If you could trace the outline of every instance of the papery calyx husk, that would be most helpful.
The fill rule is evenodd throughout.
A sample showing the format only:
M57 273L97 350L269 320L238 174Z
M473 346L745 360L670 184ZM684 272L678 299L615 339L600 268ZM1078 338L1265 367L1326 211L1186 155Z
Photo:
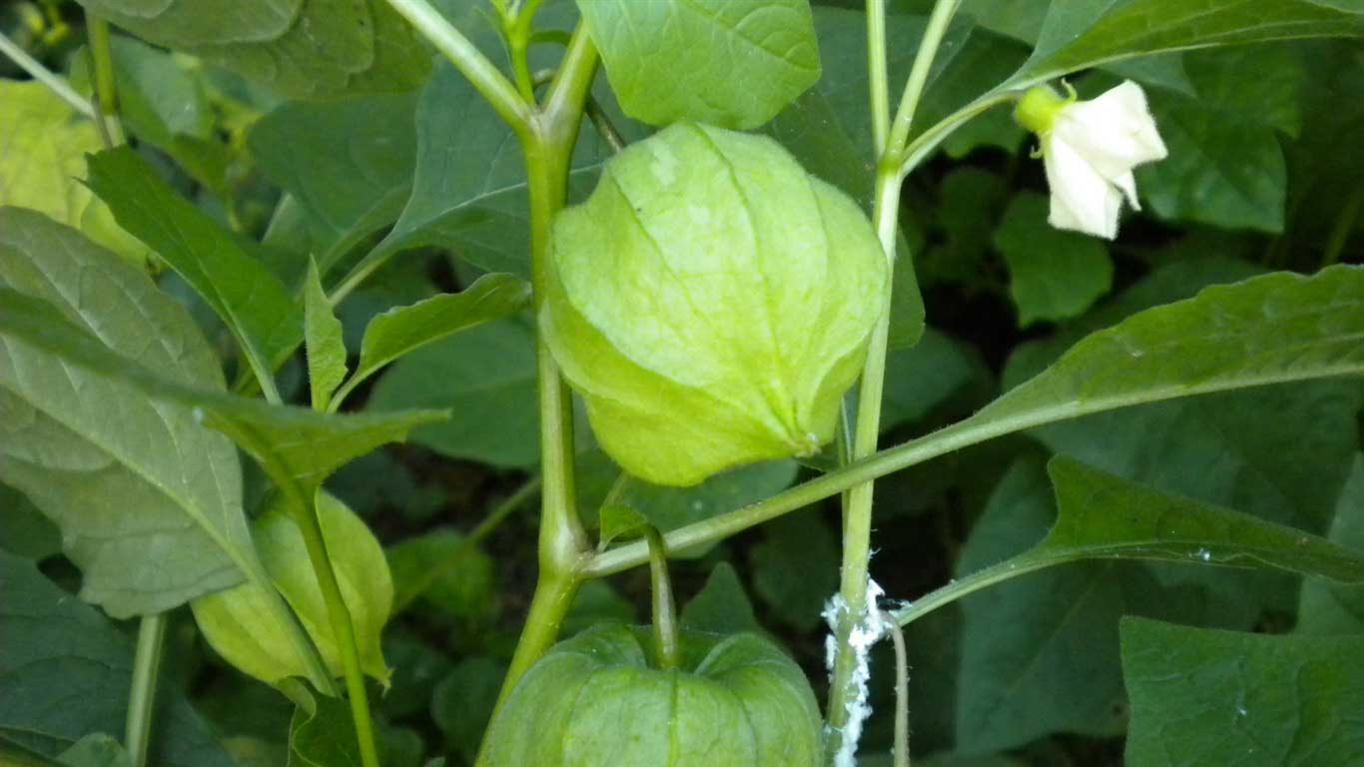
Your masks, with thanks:
M597 767L601 765L673 765L677 767L816 767L822 762L821 721L814 695L801 669L779 648L755 634L716 635L685 631L681 636L682 662L679 668L658 668L647 649L648 629L601 623L557 645L522 677L488 729L484 767Z
M690 486L725 468L762 460L811 455L832 438L842 394L859 375L872 329L889 304L889 263L869 222L852 198L808 173L773 139L694 124L678 124L632 146L607 163L596 189L585 203L562 211L554 222L546 294L540 318L544 336L570 384L584 397L593 429L606 451L631 474L657 484Z

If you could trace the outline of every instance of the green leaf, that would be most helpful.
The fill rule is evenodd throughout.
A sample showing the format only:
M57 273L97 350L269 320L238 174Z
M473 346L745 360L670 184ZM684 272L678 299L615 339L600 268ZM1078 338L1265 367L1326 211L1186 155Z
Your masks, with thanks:
M1109 290L1113 279L1113 265L1104 244L1098 239L1056 229L1047 223L1047 199L1041 194L1024 192L1013 200L994 236L995 247L1002 253L1010 271L1010 293L1019 313L1019 325L1025 327L1035 322L1064 320L1080 315Z
M109 205L119 223L146 243L200 294L231 330L253 370L270 371L302 341L303 319L285 287L262 263L248 254L248 245L172 190L134 150L124 147L89 157L90 187Z
M967 390L983 388L982 382L989 386L989 375L982 362L966 345L930 328L919 343L910 349L893 350L887 357L882 409L881 427L883 432L920 420Z
M287 767L360 767L359 745L349 704L346 700L301 691L300 699L289 726L289 743Z
M525 168L518 140L511 130L452 65L442 64L420 95L416 115L417 145L416 171L411 195L392 230L351 273L361 274L404 250L431 245L452 249L468 262L490 272L509 272L529 280L529 233ZM581 131L570 174L570 186L582 185L596 176L601 163L611 153L590 129Z
M113 623L45 578L31 562L0 552L0 671L0 752L8 744L53 759L92 732L123 732L133 664L133 644ZM217 742L211 728L197 715L180 691L172 688L168 678L158 694L154 763L171 767L232 767L233 763Z
M315 410L324 411L329 409L332 396L347 376L347 355L342 336L342 325L333 313L331 304L321 283L316 262L310 259L304 294L304 334L312 406Z
M758 463L718 474L695 486L683 488L654 485L632 477L627 478L616 499L643 514L655 527L664 532L729 511L763 499L789 486L794 480L798 469L794 461L785 460ZM682 554L703 554L696 550L684 550Z
M118 740L107 734L98 733L85 736L70 748L58 756L57 763L66 767L133 767L131 759Z
M354 631L362 671L387 686L390 674L381 649L382 631L392 611L394 588L382 547L364 522L347 507L328 493L317 495L316 512L326 546ZM313 513L313 509L301 510L279 504L253 523L253 537L272 581L291 606L322 655L334 677L342 676L340 642L334 634L329 612L295 517L300 513Z
M1364 586L1309 580L1303 582L1296 631L1307 634L1364 634ZM1329 535L1330 540L1357 553L1364 554L1364 455L1357 454L1348 480L1336 505L1334 519Z
M599 538L598 550L604 550L614 541L620 539L633 538L645 535L650 523L644 515L627 505L607 502L600 510L598 516Z
M431 68L426 51L409 26L382 0L157 0L82 0L83 6L154 44L184 51L225 67L291 98L326 98L344 94L405 91L420 85Z
M69 367L55 357L0 332L0 478L17 488L64 530L66 553L84 572L81 596L121 618L167 610L203 593L231 586L260 568L251 546L242 505L238 457L230 442L198 425L189 407L150 403L140 393L86 370ZM150 366L178 384L221 391L224 383L217 359L183 308L156 289L144 273L66 227L32 211L0 207L0 289L17 296L120 364ZM7 299L0 312L19 309Z
M421 349L397 362L378 382L371 395L368 408L379 411L415 407L442 407L460 413L459 418L415 431L412 439L445 455L509 467L534 466L539 460L534 343L531 329L520 320L508 319L478 327Z
M1131 618L1122 622L1123 673L1132 699L1132 716L1125 757L1128 764L1153 766L1235 764L1251 767L1288 764L1345 765L1353 763L1364 748L1364 725L1355 714L1364 708L1364 668L1356 661L1364 651L1364 639L1353 637L1270 636L1201 629Z
M977 414L931 436L885 453L879 460L895 460L898 453L922 450L923 443L962 439L973 441L1108 410L1206 393L1364 372L1364 348L1357 339L1364 330L1364 268L1340 265L1309 276L1286 273L1269 274L1232 285L1208 287L1194 298L1142 311L1115 326L1084 338L1046 370L1000 397Z
M6 288L0 288L0 333L109 383L127 386L157 401L195 408L212 427L224 432L258 460L277 485L305 502L335 469L385 443L403 440L411 429L449 417L441 411L413 411L388 414L324 415L296 407L269 405L258 400L202 390L167 380L108 349L65 318L49 304Z
M830 595L838 590L839 547L832 533L817 513L787 515L764 527L764 540L751 551L754 591L770 610L773 616L800 633L808 633L823 622L821 611Z
M103 146L93 122L81 116L39 81L15 81L0 79L0 101L6 105L0 117L0 204L37 210L60 222L79 228L90 238L135 263L141 264L147 260L147 248L115 223L108 208L77 180L85 174L87 152L97 151Z
M125 128L138 138L168 153L192 178L223 196L229 195L226 177L229 165L234 161L233 150L215 134L213 106L210 102L202 68L170 53L129 37L115 34L110 38L110 51L117 85L118 115ZM71 79L73 86L92 94L90 55L73 56Z
M1010 87L1019 87L1108 62L1166 51L1294 38L1364 36L1364 15L1324 6L1308 0L1260 0L1251 4L1242 0L1081 0L1053 4L1042 26L1033 56L1009 81Z
M0 485L0 547L16 555L39 561L62 551L61 533L57 526L38 511L24 495L4 485Z
M1139 190L1157 215L1168 220L1198 222L1226 228L1244 228L1274 233L1283 232L1288 181L1284 154L1273 128L1239 119L1224 107L1173 94L1162 94L1152 98L1151 108L1171 156L1137 170Z
M318 239L317 258L324 277L356 244L396 221L410 194L416 166L415 94L374 96L319 103L285 103L254 124L246 141L263 174L291 193L316 223Z
M480 547L455 530L440 528L417 536L406 539L385 550L394 583L394 615L400 613L421 598L425 604L460 618L475 620L488 616L494 606L494 561Z
M609 80L627 116L658 126L684 121L702 122L733 129L751 129L763 125L820 78L820 62L809 0L658 0L644 3L627 0L580 0L578 6L601 54Z
M755 616L753 607L733 566L723 561L714 566L701 590L687 602L680 615L680 623L685 629L721 634L730 634L742 632L762 633L762 628Z
M361 347L360 361L354 374L345 386L347 392L388 364L412 352L466 330L497 320L509 317L527 306L530 299L530 286L525 281L508 274L489 274L480 278L460 293L437 295L408 306L395 308L377 316L367 326Z
M444 735L447 747L462 755L468 763L472 763L491 717L506 671L505 665L500 661L484 656L473 656L461 660L438 684L431 697L431 717Z
M1288 136L1298 137L1303 123L1302 91L1309 75L1297 45L1282 43L1191 51L1183 56L1185 69L1201 103L1207 108L1235 112L1239 119L1275 128Z
M1137 559L1275 569L1325 577L1344 582L1364 582L1364 558L1317 536L1240 513L1172 495L1096 470L1063 455L1051 460L1047 468L1056 489L1059 516L1056 524L1038 546L1012 563L1027 568L1045 560L1066 561L1077 559Z

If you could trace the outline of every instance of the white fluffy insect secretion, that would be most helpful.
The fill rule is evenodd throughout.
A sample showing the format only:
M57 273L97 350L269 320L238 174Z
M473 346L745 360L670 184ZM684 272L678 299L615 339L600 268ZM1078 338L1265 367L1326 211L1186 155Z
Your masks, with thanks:
M846 721L843 727L839 751L835 756L835 767L855 767L855 757L863 726L872 711L869 701L870 657L871 649L886 633L886 622L878 603L885 592L875 581L868 579L865 595L863 618L849 633L848 644L856 664L850 680L857 693L846 705ZM840 594L835 594L827 603L822 615L831 630L826 639L826 667L832 676L837 656L837 635L840 618L847 610L847 604Z

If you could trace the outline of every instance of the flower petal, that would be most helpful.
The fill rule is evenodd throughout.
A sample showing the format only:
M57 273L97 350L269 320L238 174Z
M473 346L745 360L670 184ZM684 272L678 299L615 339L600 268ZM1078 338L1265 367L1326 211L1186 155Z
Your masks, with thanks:
M1091 101L1075 103L1065 108L1057 118L1053 131L1059 134L1089 160L1101 174L1114 182L1137 165L1165 158L1168 152L1149 111L1144 93L1137 84L1127 81Z
M1054 132L1044 139L1044 157L1046 173L1051 191L1051 210L1049 221L1052 225L1110 239L1116 237L1118 216L1123 195L1075 149Z

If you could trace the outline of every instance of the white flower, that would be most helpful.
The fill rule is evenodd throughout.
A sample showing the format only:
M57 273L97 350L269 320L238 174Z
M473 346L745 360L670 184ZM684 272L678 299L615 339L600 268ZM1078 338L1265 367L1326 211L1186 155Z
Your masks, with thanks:
M1128 80L1091 101L1076 101L1072 90L1070 98L1063 98L1046 86L1031 89L1020 102L1015 116L1021 124L1039 135L1051 197L1049 223L1058 228L1074 230L1110 239L1115 238L1124 197L1135 210L1140 210L1132 168L1167 157L1167 152L1148 107L1142 87Z

